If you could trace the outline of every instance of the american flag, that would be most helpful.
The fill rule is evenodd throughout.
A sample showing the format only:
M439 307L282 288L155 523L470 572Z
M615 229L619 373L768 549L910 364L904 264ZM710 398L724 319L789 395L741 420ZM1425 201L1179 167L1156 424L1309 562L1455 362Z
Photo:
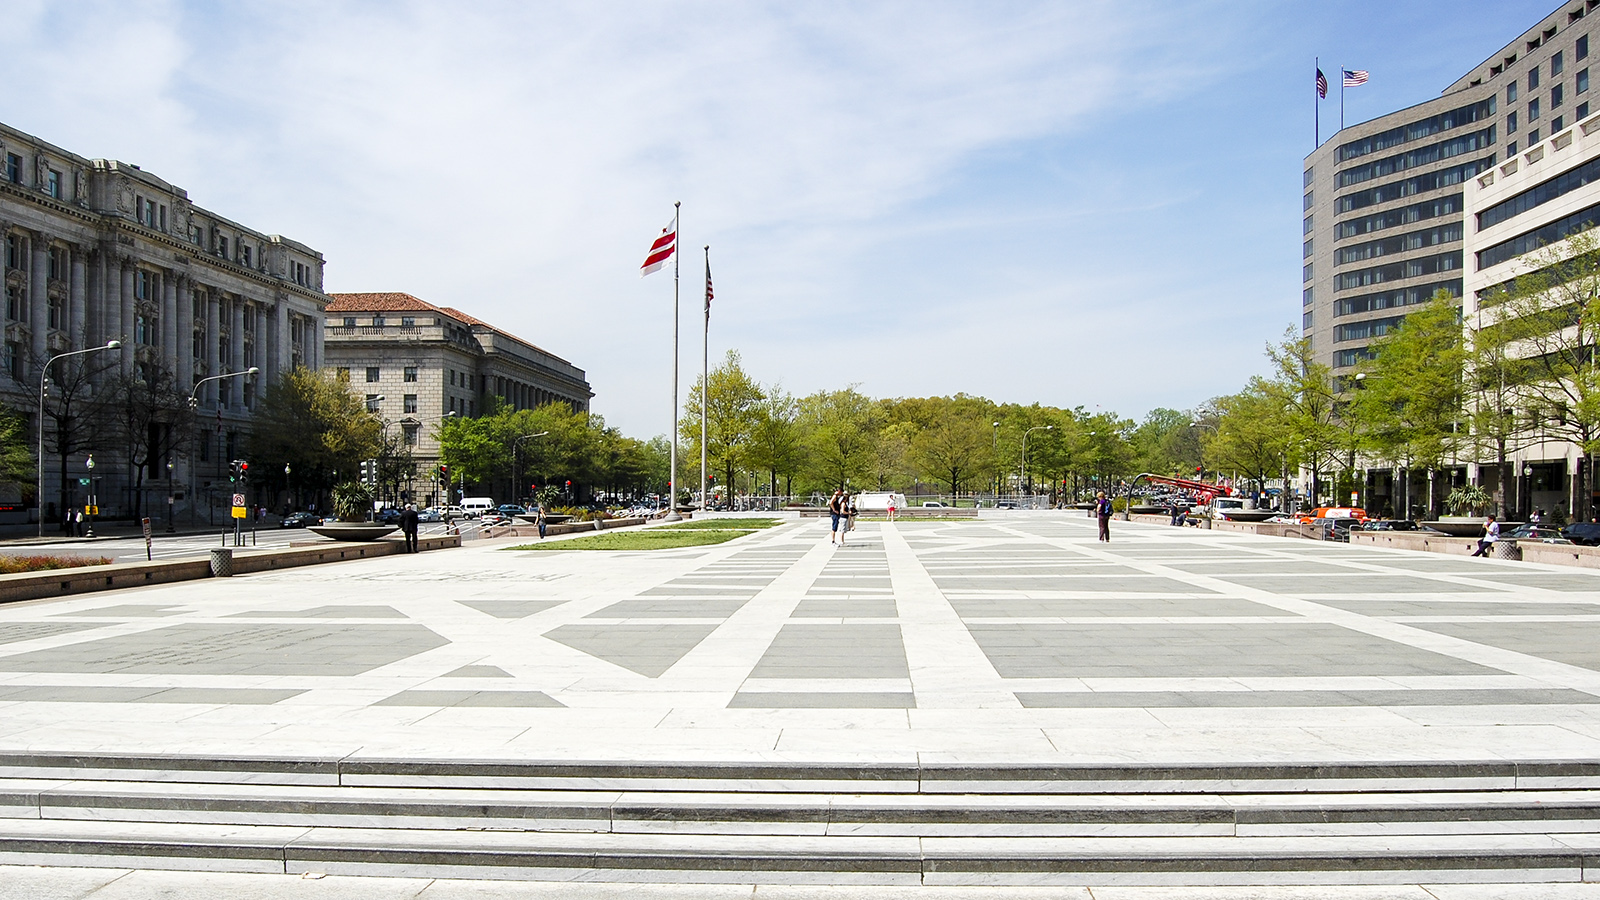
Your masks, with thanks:
M711 272L709 266L709 258L707 255L706 266L705 303L704 313L708 320L711 306L714 296ZM707 246L707 253L709 249Z
M663 228L661 234L652 245L641 268L641 277L645 276L661 269L672 257L675 252L676 230L676 216L673 221Z
M1327 97L1328 83L1326 77L1320 68L1317 68L1315 81L1318 97L1324 99Z
M1365 70L1343 70L1343 87L1360 86L1368 81L1369 73Z

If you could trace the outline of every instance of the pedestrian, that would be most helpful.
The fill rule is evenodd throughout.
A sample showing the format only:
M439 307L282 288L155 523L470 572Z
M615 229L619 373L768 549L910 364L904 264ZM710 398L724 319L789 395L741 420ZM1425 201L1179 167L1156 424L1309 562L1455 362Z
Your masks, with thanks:
M72 513L73 521L73 535L81 538L84 534L84 510L80 507L75 507Z
M888 517L889 521L894 521L896 516L896 503L895 496L891 493L888 500Z
M1093 509L1094 514L1098 521L1098 541L1109 542L1110 538L1109 529L1109 523L1112 513L1112 503L1104 491L1099 491Z
M1478 549L1471 554L1474 558L1487 556L1488 552L1500 538L1500 526L1493 515L1488 515L1484 536L1479 540Z
M540 540L544 540L546 536L548 521L545 506L541 503L537 509L536 518L537 529L539 534Z
M840 529L840 524L845 512L845 501L842 489L837 489L830 500L828 507L831 520L830 537L830 544L837 544L842 543L842 533Z
M411 553L418 552L418 539L419 517L413 504L407 504L399 519L399 524L404 536L406 547L406 552Z
M847 502L847 521L845 531L853 531L855 527L858 511L856 500L854 497L850 497Z
M1543 510L1536 508L1529 518L1529 524L1538 525L1542 523L1543 515Z

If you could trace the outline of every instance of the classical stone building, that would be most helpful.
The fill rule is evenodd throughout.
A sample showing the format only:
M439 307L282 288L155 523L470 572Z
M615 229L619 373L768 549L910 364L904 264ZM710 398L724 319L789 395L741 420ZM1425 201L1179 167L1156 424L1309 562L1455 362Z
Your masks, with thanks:
M315 250L286 238L256 231L192 204L186 191L127 162L83 157L0 123L0 231L4 238L4 338L0 366L0 399L37 423L39 381L46 360L57 354L122 341L120 350L96 353L89 390L107 391L118 378L168 371L184 393L198 384L198 432L182 441L156 440L151 444L181 449L156 453L142 465L146 497L159 523L170 495L180 522L192 514L205 521L209 498L226 518L228 460L239 453L263 386L291 366L321 366L323 256ZM68 458L67 503L82 502L77 483L90 449L96 457L102 515L132 513L137 472L108 430L102 442ZM46 436L44 507L47 518L57 511L59 463ZM206 380L210 376L247 371L258 366L261 376ZM51 375L60 379L77 358L57 364Z
M383 420L400 429L399 436L409 448L418 472L413 498L428 506L438 501L437 488L429 476L440 457L432 426L449 414L474 417L492 397L500 397L517 410L563 401L577 411L587 411L593 395L583 370L536 346L457 309L436 306L406 293L332 293L326 308L326 365L347 373L353 390L364 393Z

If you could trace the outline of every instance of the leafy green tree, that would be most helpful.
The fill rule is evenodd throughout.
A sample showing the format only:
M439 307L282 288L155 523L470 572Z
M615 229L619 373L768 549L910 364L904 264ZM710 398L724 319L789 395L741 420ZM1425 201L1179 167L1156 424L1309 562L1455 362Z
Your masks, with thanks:
M1192 412L1165 408L1151 409L1130 437L1138 458L1137 466L1146 472L1193 477L1201 456L1198 429L1193 427L1194 416Z
M1210 404L1215 414L1215 429L1207 429L1204 450L1206 457L1218 469L1229 469L1241 472L1263 490L1268 481L1277 477L1288 468L1290 432L1283 405L1276 400L1265 381L1259 377L1253 377L1242 392L1213 399Z
M719 366L709 373L709 390L701 377L690 389L685 415L680 420L680 435L692 460L700 454L702 394L706 399L706 446L708 467L723 474L723 484L732 488L736 471L742 469L756 431L760 424L765 396L761 386L744 371L738 351L730 349Z
M381 450L381 422L368 408L364 398L350 389L348 377L299 367L283 374L276 382L268 385L256 414L248 451L253 467L268 473L280 473L286 464L292 466L293 483L322 497L337 481L348 480L358 471L361 460L376 458Z
M799 418L799 403L778 385L764 389L765 398L760 406L757 424L751 438L747 460L753 468L766 471L769 476L771 494L776 495L778 479L782 476L786 482L785 495L792 495L792 479L801 471L805 455L805 437Z
M984 483L993 464L991 424L977 405L952 403L942 415L914 436L910 449L912 457L921 470L948 486L952 499L958 496L964 485L971 488L971 482Z
M1283 411L1282 420L1293 446L1293 462L1309 467L1312 479L1311 498L1313 505L1320 500L1322 487L1321 476L1334 461L1341 442L1337 403L1338 395L1330 366L1316 362L1309 337L1297 337L1292 326L1277 345L1268 345L1267 355L1273 366L1272 376L1264 384L1268 395Z
M1369 438L1381 451L1424 469L1428 476L1427 508L1432 515L1439 512L1441 497L1437 489L1438 472L1465 448L1463 375L1465 358L1460 315L1450 294L1441 290L1432 300L1409 313L1399 325L1371 345L1374 356L1363 368L1362 387L1355 392L1354 410Z
M800 420L806 429L809 471L816 484L832 489L845 486L853 480L860 482L869 477L877 436L880 413L875 403L851 386L841 390L817 392L799 401Z

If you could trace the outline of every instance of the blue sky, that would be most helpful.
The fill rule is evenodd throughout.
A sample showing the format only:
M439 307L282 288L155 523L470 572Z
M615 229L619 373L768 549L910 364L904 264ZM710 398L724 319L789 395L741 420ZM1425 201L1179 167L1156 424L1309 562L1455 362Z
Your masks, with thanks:
M710 243L717 290L710 353L737 347L754 376L800 394L853 384L878 397L972 392L997 400L1109 409L1137 418L1154 406L1188 407L1236 389L1263 367L1262 347L1299 320L1301 158L1312 149L1311 65L1369 69L1372 82L1346 94L1349 123L1428 99L1556 7L1547 1L1320 4L1252 2L719 3L96 2L11 0L0 40L0 120L85 155L131 161L187 189L198 205L324 251L330 291L398 290L469 311L586 368L600 413L632 435L664 433L670 420L671 277L637 278L644 249L683 201L685 385L699 365L700 247ZM1337 88L1323 108L1324 139L1338 127Z

